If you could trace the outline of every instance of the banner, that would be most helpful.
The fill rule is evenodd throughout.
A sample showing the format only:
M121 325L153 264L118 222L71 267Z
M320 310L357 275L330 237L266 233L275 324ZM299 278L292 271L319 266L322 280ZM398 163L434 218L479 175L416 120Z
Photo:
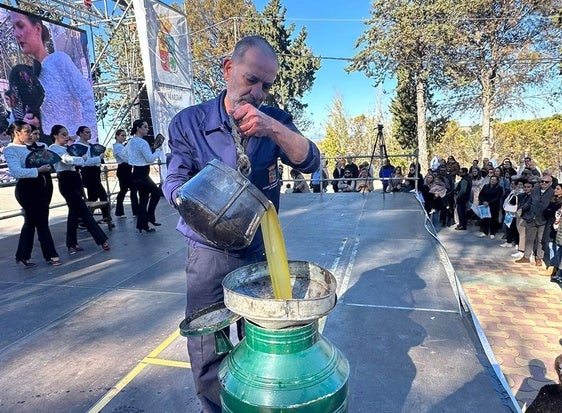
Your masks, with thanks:
M163 134L166 138L163 148L165 153L170 152L167 143L168 126L173 116L186 107L193 104L191 57L187 23L185 15L159 1L151 0L133 0L134 11L136 20L151 115L154 135Z
M39 128L42 134L41 140L48 144L52 143L48 136L53 125L60 124L66 127L70 135L74 135L80 125L88 126L92 132L92 142L97 141L97 128L93 90L90 75L90 65L88 55L88 43L86 32L9 6L0 5L0 92L2 99L0 106L0 128L16 120L22 120Z

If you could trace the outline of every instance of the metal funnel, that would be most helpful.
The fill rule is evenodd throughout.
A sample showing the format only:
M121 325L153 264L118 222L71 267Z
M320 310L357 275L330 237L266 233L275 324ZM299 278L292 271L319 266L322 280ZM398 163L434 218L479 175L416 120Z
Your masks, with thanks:
M275 299L266 261L242 267L228 274L222 282L224 293L224 303L228 309L262 327L269 329L280 329L308 324L329 313L336 304L336 281L334 276L328 271L313 263L302 261L289 261L289 268L291 279L293 298L288 300Z

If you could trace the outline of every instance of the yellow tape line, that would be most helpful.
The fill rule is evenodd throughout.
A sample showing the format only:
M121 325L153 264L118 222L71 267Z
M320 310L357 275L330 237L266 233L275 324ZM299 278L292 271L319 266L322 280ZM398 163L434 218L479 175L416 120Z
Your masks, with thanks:
M147 365L151 364L187 368L191 368L190 363L170 360L158 359L155 357L159 354L177 338L179 337L179 330L177 330L172 334L158 346L144 359L136 366L122 379L103 397L91 408L86 413L98 413L138 375Z

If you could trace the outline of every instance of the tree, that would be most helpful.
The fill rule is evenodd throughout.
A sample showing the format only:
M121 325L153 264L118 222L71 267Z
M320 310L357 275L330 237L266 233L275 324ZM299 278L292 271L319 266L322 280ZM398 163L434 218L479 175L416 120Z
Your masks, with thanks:
M395 91L395 97L391 100L390 111L393 117L392 124L392 133L400 144L403 149L414 149L418 147L417 136L417 112L415 86L414 79L409 70L403 68L397 70L397 87Z
M334 97L334 98L326 120L325 139L318 143L318 146L321 152L328 158L333 158L343 156L348 153L348 147L350 139L349 123L348 118L344 110L343 99L340 93Z
M267 104L280 108L292 114L297 125L302 129L307 129L310 123L306 118L305 110L307 106L300 101L305 93L312 88L315 78L315 73L320 69L321 59L314 57L312 50L306 45L307 31L303 26L296 36L292 38L295 27L293 23L286 28L285 21L286 8L281 6L280 0L271 0L251 23L244 27L248 34L259 34L269 41L278 54L279 64L279 69L276 80L266 101Z
M346 70L364 71L367 76L372 77L377 85L381 83L387 78L395 76L399 68L405 68L410 72L415 86L416 99L417 137L421 167L426 170L428 161L426 123L427 99L426 92L433 84L437 84L443 63L444 50L448 45L449 39L453 32L450 18L455 12L455 4L449 0L437 0L430 2L419 0L405 2L401 0L375 0L372 5L371 17L366 23L369 27L356 43L356 48L362 48L355 56L353 61Z
M243 34L249 30L244 27L256 17L256 12L252 2L245 0L196 0L194 1L185 1L184 6L190 34L191 49L193 58L194 95L197 101L202 101L210 99L217 95L225 86L222 74L222 63L225 58L230 55L236 43Z
M482 111L482 156L490 157L493 147L491 124L496 112L509 110L514 107L526 105L522 95L531 88L536 91L541 87L547 87L557 73L560 56L558 45L561 39L561 29L549 15L561 3L553 0L465 0L459 4L459 17L455 37L450 45L446 73L458 110L464 111L477 107ZM556 95L546 93L546 97Z

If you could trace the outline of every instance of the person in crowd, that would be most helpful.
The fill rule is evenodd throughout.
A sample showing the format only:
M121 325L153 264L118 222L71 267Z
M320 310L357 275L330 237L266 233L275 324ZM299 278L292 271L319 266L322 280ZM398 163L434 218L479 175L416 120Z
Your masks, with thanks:
M441 222L442 226L450 226L454 224L454 177L448 173L447 164L443 162L438 168L437 173L442 179L445 184L447 191L446 195L443 199L443 206L440 217Z
M39 81L44 90L44 100L40 107L41 117L41 126L44 131L48 131L56 124L64 124L73 132L81 125L96 125L96 119L93 87L82 74L74 63L66 53L60 52L49 53L45 45L50 41L50 34L47 27L43 25L41 19L32 15L18 13L14 11L10 15L15 37L19 44L23 54L33 57L40 65ZM94 129L94 142L98 139Z
M553 190L558 183L559 183L558 179L553 172L553 170L549 168L547 169L545 169L542 173L543 175L547 175L551 177L552 179L552 184Z
M319 193L326 190L328 186L329 182L328 172L324 163L321 168L313 173L311 179L311 183L312 189L314 193Z
M88 153L80 157L74 157L67 153L67 146L69 134L67 129L62 125L56 125L51 128L51 136L53 143L49 148L61 157L61 161L55 164L55 169L57 173L59 191L64 198L68 207L68 211L66 235L66 245L70 253L74 253L84 251L83 247L78 244L77 233L79 219L92 237L97 245L101 246L104 251L109 251L110 247L108 237L95 220L90 210L87 206L82 195L81 179L79 174L76 170L76 166L84 165L88 158Z
M353 178L357 178L359 174L359 168L355 162L354 158L353 158L350 156L347 157L346 168L347 168L352 172L352 176Z
M540 169L537 166L534 160L533 161L532 159L528 161L528 169L530 169L532 174L535 176L540 177L542 173Z
M556 255L555 258L558 265L557 266L552 273L550 281L562 284L562 228L560 228L560 223L562 220L562 207L555 212L555 219L553 223L553 230L555 234L554 238Z
M90 142L92 138L92 133L89 127L83 125L78 127L76 134L78 138L74 145L81 145L87 147L87 158L80 170L83 185L86 189L87 199L90 202L98 201L105 202L105 205L100 208L102 213L103 221L111 225L110 207L108 200L107 192L101 181L101 165L104 159L104 154L98 155L93 154L91 150L92 146Z
M467 230L467 213L468 203L470 199L471 191L471 183L470 178L468 173L468 169L463 167L459 172L461 179L457 183L455 189L455 196L456 208L459 222L455 229L456 230Z
M483 186L487 184L489 184L490 180L491 177L495 175L494 170L493 168L486 167L482 169L483 183L482 181Z
M432 207L432 201L433 195L429 193L430 187L434 181L434 174L431 172L427 173L421 186L420 190L424 203L424 208L429 217Z
M345 160L341 158L337 158L335 167L333 173L332 187L334 192L338 192L339 190L338 186L338 182L340 178L343 178L343 174L345 165Z
M436 154L431 160L429 165L429 169L431 169L431 171L436 171L440 163L440 157Z
M554 228L554 224L556 220L556 214L562 207L562 185L556 184L553 189L554 193L553 197L546 208L543 214L546 221L542 241L545 251L544 260L546 267L546 271L544 275L553 276L555 275L559 264L558 255L558 247L555 241L557 231ZM547 173L548 169L543 172L543 177L548 176L552 177Z
M290 172L291 177L294 181L293 188L293 193L310 193L310 188L305 179L302 173L297 170L298 169L293 168Z
M494 175L498 178L499 184L502 190L502 201L508 195L511 190L511 181L510 179L505 177L501 167L497 167L493 169L493 171Z
M12 137L12 141L5 149L4 153L10 172L14 178L18 179L15 189L16 199L22 208L24 216L24 222L21 230L15 257L16 263L20 263L27 268L37 265L30 261L36 229L44 259L53 266L60 266L62 262L56 250L49 226L49 201L53 191L48 188L46 174L50 175L51 165L45 165L38 167L26 167L26 158L33 149L33 138L31 134L31 126L23 121L14 121L9 127L7 133Z
M373 192L373 182L371 174L369 172L368 165L367 163L367 167L361 167L359 174L358 179L355 183L355 187L357 192L365 193L366 192Z
M438 224L442 222L441 218L442 214L446 213L446 205L445 198L447 193L447 189L444 181L442 175L435 175L432 183L429 187L429 192L431 199L431 206L430 215L434 228L436 229L440 228Z
M552 182L552 177L545 175L541 179L538 187L534 187L529 198L525 203L520 205L521 217L524 221L525 233L525 245L524 256L514 262L519 263L530 263L530 257L534 251L536 251L535 260L535 266L540 267L543 265L544 249L542 242L546 221L544 216L544 212L553 197L554 192L551 186Z
M280 182L280 185L283 185L284 168L283 164L279 164L278 167L278 174L279 178L278 178Z
M454 180L460 173L460 166L459 162L455 159L453 155L450 155L448 158L446 163L447 169L448 174L452 176Z
M123 129L118 129L115 134L115 142L113 146L113 153L118 165L117 170L117 176L119 183L120 190L116 198L116 202L115 215L119 217L125 217L123 202L128 191L130 192L131 207L133 216L138 216L138 204L139 204L137 192L133 184L132 167L128 162L128 156L125 149L126 131Z
M248 139L247 152L252 168L248 179L271 200L275 208L279 207L280 188L278 184L270 180L270 167L275 167L278 157L284 163L304 173L312 173L320 168L320 154L315 144L303 136L293 124L291 116L282 110L262 104L276 77L279 65L275 51L262 36L248 36L238 41L231 56L223 61L222 67L227 89L214 99L183 110L172 119L169 128L169 142L170 152L167 175L163 188L167 200L176 207L177 191L187 180L201 170L207 162L218 156L233 168L236 164L234 141L225 124L229 124L229 116L233 121L232 128L237 128L238 133ZM188 316L210 305L223 301L223 289L221 283L225 275L233 270L249 263L263 260L263 240L259 232L248 247L242 250L226 252L215 248L191 230L181 219L178 228L186 237L189 264L186 269L187 283L187 305L186 312ZM187 343L195 385L204 413L221 413L217 369L223 357L215 355L214 334L190 338Z
M507 173L509 178L517 174L517 172L513 166L512 162L511 162L510 158L504 158L501 165L502 170L505 176L506 172Z
M156 221L155 212L162 193L150 177L150 165L156 161L159 157L161 152L160 148L152 152L149 144L146 139L149 129L148 123L142 119L134 120L131 131L132 137L127 146L127 152L129 164L133 166L133 185L138 190L139 196L139 203L136 228L140 231L155 232L155 228L150 228L148 224L150 223L154 226L162 225Z
M517 224L518 218L516 213L518 208L518 195L524 192L524 181L516 179L511 179L511 191L503 202L504 217L507 217L504 219L505 227L505 242L499 246L507 249L519 245L519 234Z
M344 192L355 192L356 182L353 178L353 175L351 170L346 167L344 170L344 174L343 178L339 180L338 185L339 191Z
M519 241L517 251L511 257L519 259L524 256L525 245L526 241L525 225L525 221L522 216L523 211L520 206L530 204L531 200L530 199L532 191L534 187L534 183L526 180L520 179L523 183L523 192L518 194L517 198L518 209L516 212L517 221L516 222L517 230L519 234Z
M498 228L498 220L500 207L502 199L502 189L499 185L498 178L493 174L493 170L491 170L492 174L487 185L485 184L479 194L479 204L489 207L490 211L491 217L486 217L481 219L481 232L477 235L480 237L485 237L489 235L490 239L494 239Z
M526 410L526 413L557 413L562 412L562 353L555 358L554 367L559 382L555 384L548 384L541 387L536 397Z
M424 182L422 174L418 171L417 173L415 166L410 166L408 173L404 180L404 182L402 186L401 191L405 192L409 192L416 189L417 186L418 190Z
M398 165L395 169L394 173L392 175L390 180L389 185L390 192L400 192L405 178L402 172L402 168Z

